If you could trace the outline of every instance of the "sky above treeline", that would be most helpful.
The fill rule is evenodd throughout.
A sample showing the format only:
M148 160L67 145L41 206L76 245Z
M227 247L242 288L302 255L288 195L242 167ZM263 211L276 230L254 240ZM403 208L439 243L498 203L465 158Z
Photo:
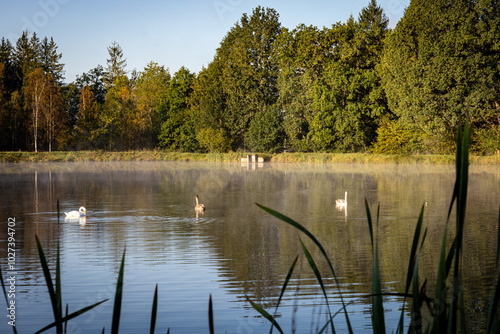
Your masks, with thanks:
M320 28L339 22L346 22L351 14L356 19L361 9L369 4L370 0L317 0L301 1L281 0L275 1L255 0L152 0L134 1L120 0L24 0L20 1L0 0L0 37L6 37L14 45L24 30L35 32L40 39L53 37L62 56L61 62L65 64L65 82L72 82L79 75L101 65L105 67L108 56L107 47L115 41L122 47L127 63L126 71L141 70L152 61L169 68L172 74L183 65L192 72L198 72L212 60L220 43L229 30L239 21L243 13L251 14L253 9L258 6L274 8L279 14L282 26L291 29L302 23ZM377 0L389 19L389 27L393 28L404 14L404 10L409 4L411 0Z

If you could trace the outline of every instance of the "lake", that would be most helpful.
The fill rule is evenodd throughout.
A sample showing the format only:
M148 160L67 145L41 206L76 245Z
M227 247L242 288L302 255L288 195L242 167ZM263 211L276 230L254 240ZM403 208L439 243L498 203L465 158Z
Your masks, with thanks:
M269 333L270 325L247 301L247 296L273 314L285 277L296 256L299 261L276 314L278 322L285 332L310 333L323 326L327 315L325 299L301 249L300 240L304 241L325 279L331 312L341 309L339 290L348 306L348 314L356 333L371 332L371 299L363 297L371 292L371 272L372 256L365 204L366 199L374 216L380 203L379 231L381 273L384 292L403 292L411 244L420 208L425 204L424 227L428 229L420 266L420 282L428 277L430 286L434 285L438 258L454 182L454 166L342 164L272 164L252 165L182 162L96 162L76 163L0 164L0 265L5 278L8 270L8 222L15 219L15 282L16 324L19 333L33 333L53 321L50 300L36 247L35 236L39 237L53 275L58 241L61 255L63 305L69 304L69 313L104 299L108 301L69 322L69 333L110 332L115 288L121 259L125 249L124 291L120 333L148 333L154 290L158 283L158 307L157 332L186 333L208 332L208 301L212 297L216 332L239 333ZM483 330L495 264L500 196L500 166L471 166L463 264L468 325L473 333ZM320 240L332 261L338 281L337 286L319 251L302 233L258 208L256 202L285 214L302 224ZM401 312L402 298L392 297L384 300L387 327L394 332ZM82 205L88 210L85 221L65 220L63 212L77 210ZM11 332L7 309L1 307L0 333ZM346 332L345 314L335 316L336 331ZM196 194L206 206L206 213L197 215L194 209ZM343 197L347 190L347 208L336 209L335 200ZM61 216L58 224L57 207L59 201Z

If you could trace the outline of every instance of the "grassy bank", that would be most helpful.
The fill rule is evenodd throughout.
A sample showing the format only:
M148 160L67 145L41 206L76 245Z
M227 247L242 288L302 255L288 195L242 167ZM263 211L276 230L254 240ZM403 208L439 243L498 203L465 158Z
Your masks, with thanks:
M120 152L100 151L66 151L44 152L0 152L0 163L4 162L81 162L104 161L194 161L238 163L242 157L246 157L247 153L240 152L220 153L188 153L155 151L124 151ZM287 163L359 163L382 164L451 164L455 162L455 155L411 155L405 156L362 153L283 153L279 154L260 154L266 162ZM492 156L470 156L470 162L476 164L500 164L500 155Z

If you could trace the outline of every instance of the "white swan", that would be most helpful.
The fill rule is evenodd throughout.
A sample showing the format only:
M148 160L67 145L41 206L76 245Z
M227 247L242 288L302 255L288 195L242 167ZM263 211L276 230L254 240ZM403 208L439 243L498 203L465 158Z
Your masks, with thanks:
M204 212L205 210L206 209L204 204L199 204L199 198L197 194L196 197L196 202L195 211L198 212Z
M64 218L69 219L77 219L81 217L85 217L86 215L86 210L84 207L80 207L78 211L75 211L65 212L66 217Z
M337 209L341 209L345 207L346 207L347 203L347 190L345 193L345 198L343 199L338 199L335 201Z

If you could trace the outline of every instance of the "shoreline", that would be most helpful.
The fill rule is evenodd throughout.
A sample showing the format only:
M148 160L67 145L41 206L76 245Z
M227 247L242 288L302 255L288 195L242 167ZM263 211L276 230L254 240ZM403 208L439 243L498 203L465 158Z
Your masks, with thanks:
M150 150L152 151L122 151L118 152L106 151L64 151L42 152L0 152L0 163L43 162L84 162L129 161L188 161L211 162L238 163L249 153L236 152L224 153L187 153L160 151ZM364 153L280 153L278 154L258 154L265 162L282 163L356 163L379 164L455 164L455 155L388 155ZM470 155L470 164L491 165L500 165L500 155L486 156L476 156Z

